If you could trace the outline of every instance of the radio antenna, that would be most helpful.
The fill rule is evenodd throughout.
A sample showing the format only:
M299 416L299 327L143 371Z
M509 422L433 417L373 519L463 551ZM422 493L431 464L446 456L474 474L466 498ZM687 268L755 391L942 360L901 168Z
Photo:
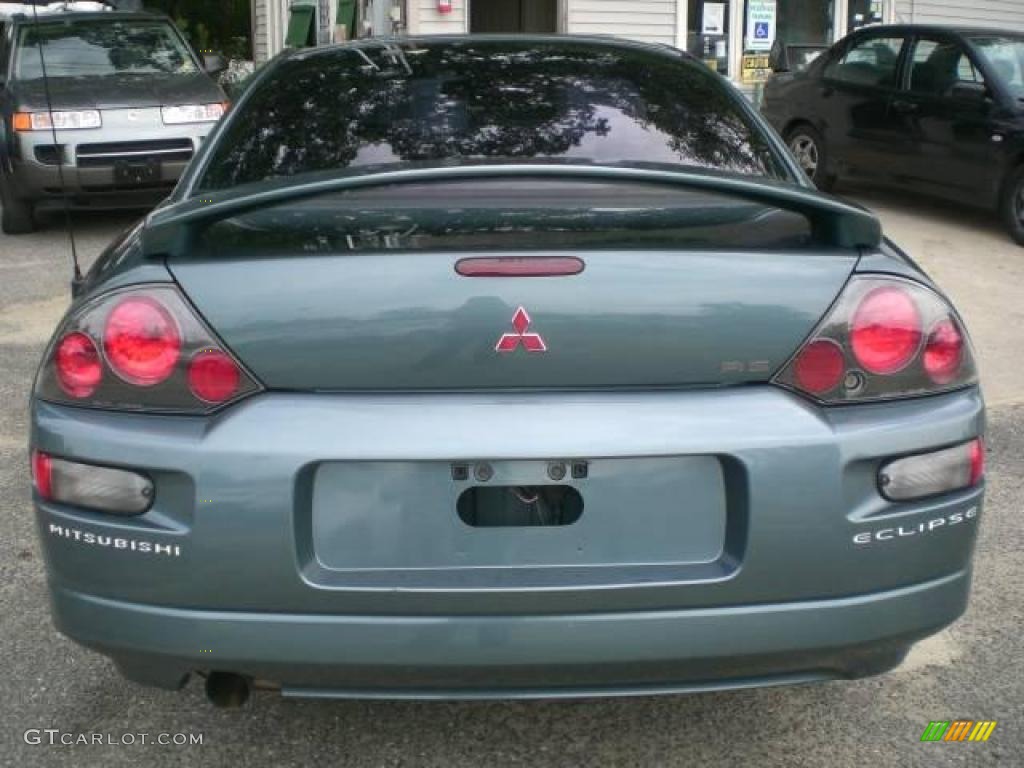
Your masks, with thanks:
M63 203L64 216L70 244L72 275L71 288L72 296L76 296L83 282L83 276L79 264L76 241L67 188L64 175L64 152L59 143L54 117L54 112L43 47L43 39L40 29L36 4L32 2L33 28L37 41L47 109L52 137L57 159L58 174Z

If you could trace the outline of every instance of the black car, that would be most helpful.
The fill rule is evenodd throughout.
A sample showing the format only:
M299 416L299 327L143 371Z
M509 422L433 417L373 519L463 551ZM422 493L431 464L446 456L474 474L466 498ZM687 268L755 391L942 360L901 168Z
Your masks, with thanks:
M998 210L1015 240L1024 246L1024 35L995 30L913 25L867 27L845 38L800 72L783 72L773 77L766 87L763 113L783 136L802 167L821 189L831 189L839 178L861 178ZM782 56L774 56L775 69L784 69Z

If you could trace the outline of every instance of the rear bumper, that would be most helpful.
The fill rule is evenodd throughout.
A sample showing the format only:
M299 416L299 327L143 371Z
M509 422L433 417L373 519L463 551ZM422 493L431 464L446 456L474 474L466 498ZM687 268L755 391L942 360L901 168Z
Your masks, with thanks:
M954 621L966 607L971 574L963 572L898 590L841 599L723 608L630 613L491 617L449 616L412 617L242 613L166 609L95 598L61 589L52 592L56 626L81 643L113 656L126 676L144 684L175 688L196 668L229 671L280 684L285 695L321 697L394 698L537 698L687 692L860 677L883 672L899 663L910 644Z
M984 405L978 389L896 403L822 410L774 386L699 392L393 395L261 394L207 419L112 413L33 402L32 441L37 449L80 462L145 469L157 486L154 508L139 518L121 519L35 500L58 628L71 637L114 657L129 678L172 687L191 669L234 671L277 682L288 691L359 695L547 695L672 690L857 676L892 667L911 643L953 621L964 610L983 488L902 504L887 503L876 490L878 466L886 459L960 443L984 433ZM486 532L487 546L474 548L451 506L446 471L452 461L589 459L596 474L605 460L715 456L726 501L700 502L699 495L660 496L692 521L709 509L725 523L699 533L716 548L683 541L674 560L665 555L664 528L640 526L626 535L650 538L651 548L614 546L621 532L584 513L581 528ZM404 470L387 477L414 477L427 464L441 467L408 503L408 487L360 480L358 492L318 508L316 476L323 465L350 467L359 462ZM607 518L642 517L644 506L626 502L606 510ZM556 536L575 536L534 559ZM365 553L345 546L355 538L365 543ZM422 517L415 532L401 520ZM655 552L657 562L631 557Z

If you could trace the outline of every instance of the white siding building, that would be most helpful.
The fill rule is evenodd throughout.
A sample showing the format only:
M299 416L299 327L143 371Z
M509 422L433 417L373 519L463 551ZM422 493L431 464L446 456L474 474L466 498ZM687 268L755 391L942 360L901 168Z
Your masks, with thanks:
M672 45L688 51L738 82L744 78L744 63L751 67L751 54L764 54L774 38L795 46L826 46L865 24L888 22L967 24L1024 32L1024 0L358 0L359 16L357 35L380 34L426 35L501 32L555 33L619 36L640 41ZM262 62L283 50L291 2L315 2L331 8L339 0L253 0L254 49L257 61Z
M575 34L602 35L613 34L647 42L676 45L678 32L677 22L678 9L676 0L638 0L634 2L623 3L616 0L573 0L567 3L566 27L568 32Z
M408 30L412 34L438 34L512 31L590 35L615 35L648 42L676 45L678 34L679 9L687 3L676 0L540 0L452 0L452 11L441 13L437 0L409 0Z
M253 50L255 60L259 63L265 62L281 51L284 47L285 33L287 26L289 0L252 0L253 34Z
M896 17L898 21L909 23L920 23L979 26L1024 32L1024 0L896 0Z

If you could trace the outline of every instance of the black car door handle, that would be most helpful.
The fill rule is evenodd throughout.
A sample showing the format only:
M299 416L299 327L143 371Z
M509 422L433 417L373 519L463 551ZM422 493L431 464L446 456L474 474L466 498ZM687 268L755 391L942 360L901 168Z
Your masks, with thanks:
M919 112L919 105L913 102L902 100L895 100L892 104L894 110L901 113L908 114Z

